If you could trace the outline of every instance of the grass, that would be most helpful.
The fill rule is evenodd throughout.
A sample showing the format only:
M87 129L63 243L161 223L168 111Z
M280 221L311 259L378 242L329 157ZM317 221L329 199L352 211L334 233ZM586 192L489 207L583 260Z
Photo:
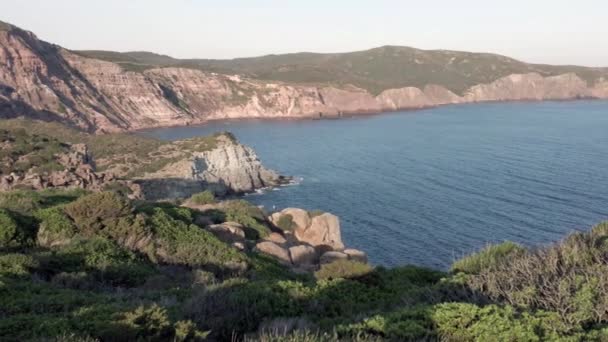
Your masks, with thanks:
M190 197L190 201L195 204L200 205L212 204L216 203L216 201L215 196L213 192L209 190L208 190L195 194Z

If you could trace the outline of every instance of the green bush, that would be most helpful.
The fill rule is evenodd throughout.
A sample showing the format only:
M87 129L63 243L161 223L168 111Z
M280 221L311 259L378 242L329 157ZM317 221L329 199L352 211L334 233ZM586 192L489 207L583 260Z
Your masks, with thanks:
M17 253L10 253L6 254L0 254L0 276L20 276L29 275L31 269L36 268L38 265L37 261L30 255L23 254Z
M16 237L18 230L17 223L12 216L8 211L4 209L0 209L0 248L4 247L8 247L13 244L14 240Z
M195 194L190 197L190 201L195 204L200 205L212 204L216 203L216 201L215 196L213 192L209 190L208 190Z
M40 270L48 274L71 273L84 271L92 276L94 280L101 284L116 286L132 287L143 284L147 278L156 273L153 266L145 260L134 253L119 246L116 242L98 237L88 239L77 239L57 250L40 255Z
M276 226L284 231L290 231L295 229L295 224L293 220L293 216L289 214L283 214L279 219Z
M209 267L214 270L224 270L233 268L238 269L243 268L242 263L246 262L246 256L234 248L222 242L209 232L197 226L189 224L175 219L168 214L162 208L155 208L154 213L149 220L155 239L155 254L162 262L180 264L196 267Z
M484 307L479 307L473 304L463 303L445 303L437 306L432 316L437 328L438 333L444 340L470 341L532 341L581 340L582 336L579 332L570 329L562 324L557 313L543 312L519 312L510 306L489 305Z
M71 238L77 233L76 228L71 220L67 216L62 207L52 207L50 208L42 209L35 212L34 216L40 221L37 236L37 240L40 245L45 246L50 246L68 243Z
M453 263L451 270L453 273L462 272L469 274L476 274L486 268L491 267L501 262L508 261L511 256L522 253L525 250L517 244L510 242L505 242L497 245L490 245L478 252L465 257Z
M242 224L245 228L246 237L252 240L256 240L268 236L271 231L266 222L266 216L263 211L259 208L244 200L236 200L232 201L228 201L223 211L225 216L225 221L233 221Z
M129 217L132 213L132 209L128 200L119 194L112 192L101 192L85 196L65 206L65 211L75 224L81 233L87 236L92 236L98 233L105 228L113 228L121 218Z
M315 272L315 277L320 280L323 279L335 279L344 278L348 279L361 277L368 274L374 270L370 265L363 263L345 259L343 260L337 260L333 262L326 264L321 265L320 269Z

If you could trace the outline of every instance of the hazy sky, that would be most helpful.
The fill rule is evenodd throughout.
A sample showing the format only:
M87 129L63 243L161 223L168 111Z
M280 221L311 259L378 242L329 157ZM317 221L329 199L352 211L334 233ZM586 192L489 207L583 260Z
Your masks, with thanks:
M41 38L71 49L140 50L152 51L177 57L226 58L301 51L334 52L361 50L384 45L404 45L427 49L449 49L500 53L530 62L608 66L608 0L519 0L499 1L477 0L366 0L170 0L0 0L0 19L33 31Z

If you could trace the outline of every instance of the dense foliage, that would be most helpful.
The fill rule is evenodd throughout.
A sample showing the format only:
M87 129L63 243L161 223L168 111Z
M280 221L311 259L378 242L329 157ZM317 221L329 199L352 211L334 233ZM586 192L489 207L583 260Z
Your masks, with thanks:
M251 228L249 239L254 240L270 229L260 209L242 200L216 203L217 209L202 212L168 203L134 202L115 192L87 193L81 191L63 192L49 190L40 192L19 191L0 193L0 340L11 341L54 339L58 341L209 340L288 341L372 341L379 340L526 341L559 340L572 341L605 340L608 336L608 224L600 224L587 233L575 233L556 245L530 250L511 243L488 247L455 263L450 273L409 266L386 269L343 260L325 265L315 275L296 275L266 256L242 252L222 242L206 230L203 222L237 221Z

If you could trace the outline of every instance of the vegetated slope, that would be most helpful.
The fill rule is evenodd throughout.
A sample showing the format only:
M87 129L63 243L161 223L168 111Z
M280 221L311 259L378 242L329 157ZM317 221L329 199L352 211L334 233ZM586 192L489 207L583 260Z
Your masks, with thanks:
M577 233L552 246L529 250L513 244L493 246L456 263L449 273L409 266L387 269L339 260L323 266L315 275L296 275L273 260L253 252L244 252L219 240L206 229L205 216L215 223L233 219L257 232L273 230L259 209L242 201L228 201L207 212L187 208L171 203L131 202L118 193L106 192L88 194L81 191L62 192L47 190L40 192L19 191L0 194L0 338L4 341L19 341L32 339L95 340L129 341L134 340L228 340L241 339L269 341L436 340L480 341L494 340L533 341L543 340L600 341L608 338L607 296L608 280L608 224L603 224L586 233ZM261 235L247 236L251 243ZM290 336L278 339L283 331Z
M206 189L211 189L221 195L243 193L289 181L289 177L283 177L265 167L252 149L239 143L230 132L221 132L211 135L169 142L127 133L116 133L97 135L83 133L55 122L44 122L20 119L0 120L0 190L23 189L43 189L50 186L70 188L77 187L95 190L118 186L127 187L133 191L132 197L143 199L169 199L188 196Z
M120 53L101 51L83 51L77 52L89 57L127 64L157 66L175 66L196 68L223 73L245 74L258 79L302 83L321 83L341 85L351 84L369 91L373 94L378 94L385 90L410 86L421 88L430 84L440 85L460 95L474 85L492 82L507 75L535 72L545 76L553 76L573 72L591 84L603 77L608 77L608 69L573 66L556 66L525 63L511 58L495 54L440 50L424 50L399 46L385 46L368 50L344 53L297 53L225 60L185 59L180 60L151 53L132 52Z

